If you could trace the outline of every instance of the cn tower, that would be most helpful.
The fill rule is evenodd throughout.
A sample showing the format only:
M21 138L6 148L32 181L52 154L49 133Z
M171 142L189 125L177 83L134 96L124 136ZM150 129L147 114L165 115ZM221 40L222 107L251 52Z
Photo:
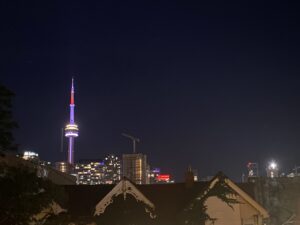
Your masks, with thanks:
M77 125L75 124L75 120L74 113L75 115L74 92L74 79L72 78L71 94L70 103L70 119L69 124L66 125L65 130L65 138L66 136L69 140L68 147L68 163L72 165L74 164L74 141L76 137L78 137L79 130Z

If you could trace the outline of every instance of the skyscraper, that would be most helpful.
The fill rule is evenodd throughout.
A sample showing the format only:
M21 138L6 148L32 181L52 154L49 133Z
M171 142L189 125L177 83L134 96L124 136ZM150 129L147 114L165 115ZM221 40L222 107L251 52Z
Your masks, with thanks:
M123 176L127 177L128 178L132 181L137 184L145 184L149 183L149 181L147 173L147 156L143 154L139 153L134 153L136 154L123 154Z
M75 111L74 113L75 108L74 99L74 79L72 78L71 94L70 105L70 119L69 124L66 125L65 130L65 135L68 139L69 140L68 145L68 163L71 165L75 164L74 163L74 141L75 137L78 137L78 133L79 131L78 127L75 123L75 119L74 117Z
M71 169L70 168L70 164L69 164L66 162L55 162L54 167L55 169L61 172L65 173L69 173Z
M121 179L121 163L120 159L116 156L112 154L106 156L104 160L99 160L101 159L95 160L79 160L79 162L75 164L74 173L77 177L77 183L80 184L94 185L97 184L113 184L118 183Z
M78 164L76 162L74 172L77 177L77 184L95 185L104 183L105 168L104 164L102 160L80 160Z
M104 162L105 168L104 183L107 184L111 184L118 183L121 179L121 163L120 159L116 156L112 154L109 154L109 155L105 157Z

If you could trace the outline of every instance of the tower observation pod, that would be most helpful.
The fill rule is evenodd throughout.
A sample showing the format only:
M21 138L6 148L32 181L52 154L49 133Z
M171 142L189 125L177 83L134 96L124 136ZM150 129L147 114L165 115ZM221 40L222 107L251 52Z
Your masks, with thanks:
M65 130L65 137L67 137L69 142L68 143L68 163L72 165L74 164L74 141L77 136L78 138L79 130L77 124L75 124L75 113L74 94L74 79L72 78L71 94L70 105L70 119L69 124L66 125Z

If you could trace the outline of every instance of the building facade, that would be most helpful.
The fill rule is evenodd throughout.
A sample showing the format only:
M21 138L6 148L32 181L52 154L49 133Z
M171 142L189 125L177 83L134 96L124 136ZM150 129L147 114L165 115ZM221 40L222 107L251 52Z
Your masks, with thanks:
M105 184L113 184L118 183L121 179L121 163L120 158L112 154L105 156L104 160L81 160L75 165L74 174L76 175L78 184L90 185Z
M149 182L147 171L147 166L148 168L147 161L147 156L141 153L136 153L134 154L123 154L122 158L123 164L123 176L127 178L136 184L148 184Z
M39 157L38 153L31 151L24 151L22 157L24 160L38 161L40 160Z
M54 167L57 170L63 173L68 173L68 174L72 173L73 168L72 165L67 162L62 161L60 162L55 162Z
M108 184L113 184L118 183L121 179L121 162L120 158L112 154L109 155L104 158L104 178L103 183Z
M75 166L74 172L77 178L77 184L90 185L104 184L105 166L102 160L91 161L83 160L78 163Z

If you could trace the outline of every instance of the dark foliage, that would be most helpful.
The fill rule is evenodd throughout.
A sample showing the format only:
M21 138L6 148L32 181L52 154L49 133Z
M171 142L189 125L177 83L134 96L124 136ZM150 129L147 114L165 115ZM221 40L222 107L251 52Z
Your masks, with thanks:
M15 150L17 150L17 146L13 144L14 140L12 132L13 128L17 128L17 124L14 120L13 122L12 111L12 99L15 95L9 90L7 88L0 84L0 151Z
M32 220L32 216L37 214L47 207L53 200L60 201L64 198L63 190L56 186L52 182L36 176L36 172L34 169L21 165L15 167L2 164L0 167L0 215L0 224L6 224L22 225L28 224L28 222Z
M151 225L156 223L156 219L151 219L149 213L144 210L148 207L144 203L136 201L134 197L128 194L127 193L126 200L124 200L123 195L118 196L113 199L113 203L109 205L106 209L104 214L96 217L95 221L97 224L114 225L122 225L126 224L135 225Z
M208 215L207 210L206 202L209 197L216 197L220 199L226 203L230 208L234 204L238 203L235 197L236 193L229 187L225 181L226 177L220 173L215 177L219 179L212 188L207 187L207 190L191 202L178 217L178 224L195 225L204 225L206 221L214 221L218 218L212 218Z
M73 222L74 222L69 214L68 214L64 212L65 213L61 213L57 215L55 215L53 214L48 216L46 220L43 224L44 225L68 225ZM77 222L76 224L78 224Z

